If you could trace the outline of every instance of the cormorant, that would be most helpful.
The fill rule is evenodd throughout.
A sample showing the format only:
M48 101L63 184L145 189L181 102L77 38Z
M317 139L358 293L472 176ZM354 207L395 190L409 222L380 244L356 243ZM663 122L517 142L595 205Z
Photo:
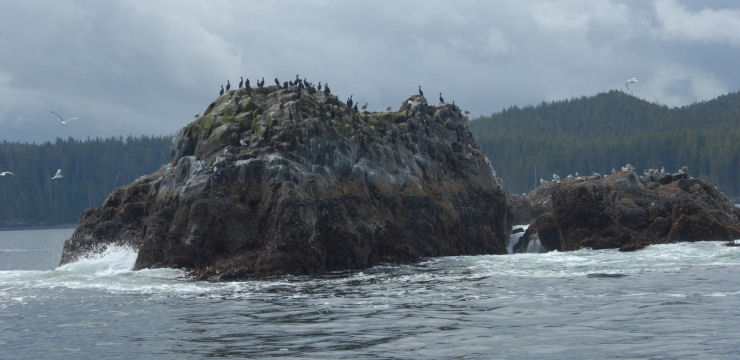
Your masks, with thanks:
M441 104L442 104L446 103L444 101L444 97L443 99L442 94L440 91L439 96L439 100Z
M328 84L329 83L325 84L324 89L324 94L326 95L330 95L330 89L328 85Z
M288 88L288 83L289 82L285 81L283 83L283 88L286 89Z
M274 80L277 87L280 88L281 85L277 77Z
M321 82L319 82L317 87L318 91L321 91Z
M423 97L424 95L423 90L422 92L421 87L422 86L418 85L418 89L419 95Z
M245 88L249 89L250 87L250 81L248 78L245 83Z
M231 90L230 89L230 84L228 80L227 79L226 90L227 91Z
M219 93L221 95L225 94L224 93L224 87L225 86L221 85L221 89Z
M359 112L357 104L354 104L353 110L356 112Z
M240 90L243 86L243 76L240 76L240 80L241 79L238 85L238 87Z
M258 80L258 87L261 88L264 86L264 78L263 76L259 82Z
M347 103L346 101L348 107L352 107L353 103L352 96L354 95L350 95L349 99L348 97Z

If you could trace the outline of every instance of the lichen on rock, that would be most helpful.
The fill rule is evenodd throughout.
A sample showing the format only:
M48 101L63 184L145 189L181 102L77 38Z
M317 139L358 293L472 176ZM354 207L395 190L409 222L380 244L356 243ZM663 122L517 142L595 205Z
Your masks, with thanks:
M385 262L408 262L431 256L504 253L512 219L500 183L469 131L468 121L453 104L429 105L422 96L407 97L398 112L359 112L345 105L336 96L292 88L272 87L232 90L217 98L200 118L178 132L172 142L172 163L113 192L100 208L85 210L73 235L64 245L62 264L108 244L127 244L139 249L136 268L157 267L187 268L196 279L243 279L285 274L319 274L334 270L359 269Z

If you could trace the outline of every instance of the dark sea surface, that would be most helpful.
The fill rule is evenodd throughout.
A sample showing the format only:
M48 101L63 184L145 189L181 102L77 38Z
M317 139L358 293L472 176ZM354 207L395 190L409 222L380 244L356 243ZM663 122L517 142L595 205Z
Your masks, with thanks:
M57 268L63 242L74 230L0 231L0 359L194 359L217 358L344 359L736 359L740 358L740 247L724 247L719 241L652 246L639 252L622 253L612 250L438 258L407 266L382 266L360 272L334 274L319 278L289 277L265 281L215 283L188 281L181 270L169 269L131 271L137 253L127 248L111 248L99 255Z

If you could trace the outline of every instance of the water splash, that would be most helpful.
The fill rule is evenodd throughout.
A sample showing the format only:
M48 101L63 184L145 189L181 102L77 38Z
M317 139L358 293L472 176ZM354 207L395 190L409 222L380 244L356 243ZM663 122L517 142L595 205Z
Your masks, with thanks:
M54 270L58 271L97 276L109 276L131 272L134 266L137 256L137 251L130 247L126 246L110 245L103 252L90 254L77 260L77 261L63 265Z

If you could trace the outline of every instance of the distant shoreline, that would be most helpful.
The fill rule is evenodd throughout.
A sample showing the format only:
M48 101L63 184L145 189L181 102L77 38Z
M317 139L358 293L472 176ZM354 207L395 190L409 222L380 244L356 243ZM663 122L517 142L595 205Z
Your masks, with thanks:
M26 230L35 230L58 229L65 229L74 228L78 225L75 223L69 223L67 224L60 224L38 225L0 225L0 231L5 231Z

